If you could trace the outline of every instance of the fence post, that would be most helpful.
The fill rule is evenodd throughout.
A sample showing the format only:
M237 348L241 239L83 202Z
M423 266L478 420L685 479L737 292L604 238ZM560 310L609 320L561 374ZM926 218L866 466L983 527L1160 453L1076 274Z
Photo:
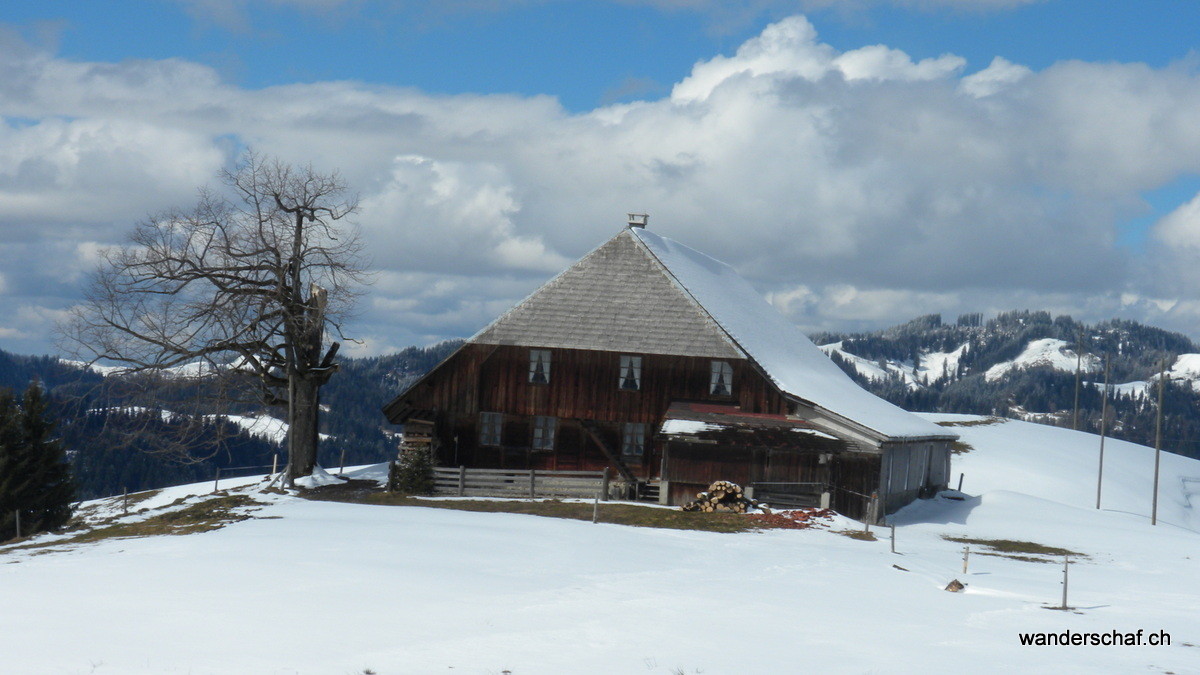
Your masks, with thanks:
M530 500L535 499L536 493L536 469L530 469L529 484L529 496Z
M961 492L963 481L964 473L960 473L960 477L958 483L957 491Z
M218 492L219 480L221 470L219 466L215 470L213 495Z
M607 502L608 498L610 485L610 468L606 466L603 471L601 490L601 499Z
M340 463L341 467L339 472L339 476L344 475L345 461L345 447L343 447L341 451L341 456Z
M278 471L277 466L278 468L278 451L273 456L272 473L273 477Z
M123 487L123 515L128 515L128 496L127 487Z
M460 464L459 474L458 491L458 496L462 497L465 495L466 467Z
M964 546L963 567L963 573L966 574L968 569L969 553L969 546Z
M1062 604L1061 609L1065 611L1068 607L1067 603L1068 589L1068 575L1069 557L1064 554L1063 581L1062 583L1063 587Z
M890 533L891 553L896 553L895 544L896 537L895 534L895 525L890 523Z
M593 517L593 524L598 523L598 506L600 499L600 492L597 492L594 502Z
M21 534L20 509L14 511L15 513L16 537L18 540L21 536Z

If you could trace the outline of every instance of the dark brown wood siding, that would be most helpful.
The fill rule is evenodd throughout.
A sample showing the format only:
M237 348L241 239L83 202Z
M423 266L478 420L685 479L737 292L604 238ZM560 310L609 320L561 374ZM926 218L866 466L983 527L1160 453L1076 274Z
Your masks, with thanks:
M552 349L548 384L529 383L529 350L536 347L467 344L388 409L408 408L435 412L439 462L484 467L600 470L611 463L580 425L581 419L596 422L596 432L613 452L620 453L623 424L632 423L646 424L646 455L630 467L638 477L658 477L661 456L652 437L673 401L698 401L740 406L743 412L786 414L789 406L779 391L746 360L727 360L734 372L732 396L710 395L711 358L629 353L642 358L641 387L637 392L620 389L620 352ZM551 416L558 420L553 452L530 450L534 416ZM479 413L504 413L500 446L479 445Z

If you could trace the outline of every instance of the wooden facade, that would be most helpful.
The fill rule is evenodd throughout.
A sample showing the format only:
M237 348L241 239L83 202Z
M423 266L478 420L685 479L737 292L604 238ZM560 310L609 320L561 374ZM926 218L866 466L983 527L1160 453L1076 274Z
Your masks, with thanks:
M637 228L629 228L597 248L476 334L460 349L384 408L390 422L406 425L406 435L427 438L439 464L478 468L556 470L614 470L627 483L661 482L664 503L683 502L718 479L750 486L806 485L819 487L823 502L848 515L872 519L946 486L952 432L915 417L863 391L728 266L679 244ZM696 422L700 433L668 432L667 421ZM878 511L866 506L878 492Z
M566 470L600 470L613 465L612 455L617 455L636 478L646 480L661 478L662 447L653 437L673 402L679 401L704 401L718 403L753 413L786 415L789 402L746 360L724 360L733 370L729 396L711 394L712 358L650 354L624 354L605 351L467 344L437 369L384 409L392 421L413 419L433 423L437 461L450 466ZM640 356L640 381L637 390L621 388L620 356ZM625 424L645 424L643 455L622 454ZM538 416L555 419L553 448L535 449L534 436ZM534 349L550 353L547 382L530 382L530 352ZM499 413L502 417L499 443L486 443L481 430L481 413Z

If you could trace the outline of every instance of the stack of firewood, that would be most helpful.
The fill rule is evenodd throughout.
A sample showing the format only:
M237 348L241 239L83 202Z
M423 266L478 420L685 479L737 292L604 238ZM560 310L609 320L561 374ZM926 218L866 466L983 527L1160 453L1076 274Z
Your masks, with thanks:
M758 502L745 498L742 487L736 484L728 481L716 481L710 485L707 491L698 493L696 499L682 506L683 511L746 513L749 508L758 507Z

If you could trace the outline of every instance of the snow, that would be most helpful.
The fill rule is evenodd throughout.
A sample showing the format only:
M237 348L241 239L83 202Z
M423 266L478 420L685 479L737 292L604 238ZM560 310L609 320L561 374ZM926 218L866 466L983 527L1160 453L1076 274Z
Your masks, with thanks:
M166 378L195 378L202 377L213 371L213 366L203 361L197 361L155 371ZM59 359L60 362L71 367L90 370L103 376L120 375L128 372L128 366L116 366L97 364L89 364L81 361L64 359Z
M99 364L89 364L83 361L63 359L59 358L59 362L65 365L82 370L90 370L105 377L106 376L125 373L126 368L121 366L111 366Z
M210 415L206 418L222 417L241 427L252 436L260 437L277 444L282 444L286 443L289 425L284 421L265 414L255 415L228 415ZM319 437L323 440L331 438L330 434L320 433Z
M1107 442L1103 509L1095 509L1096 436L1063 429L967 416L931 415L925 419L952 422L971 450L954 457L954 471L965 473L962 501L939 498L917 502L895 516L898 554L891 554L887 540L856 541L831 531L862 526L838 517L831 530L782 530L735 535L628 527L521 515L320 502L262 492L256 478L221 482L262 502L249 519L203 534L125 539L21 551L0 546L0 646L5 672L24 673L381 673L515 674L882 672L1197 672L1200 661L1200 554L1200 462L1163 453L1159 526L1148 524L1153 449L1113 440ZM961 545L942 536L1030 541L1079 551L1070 568L1070 612L1048 611L1061 599L1061 558L1045 565L989 555L975 544L964 575ZM1171 647L1021 647L1018 632L1135 632L1169 632ZM212 484L166 489L136 506L159 509L182 497L194 504ZM347 473L379 480L386 470L378 466ZM962 594L941 590L955 578L967 584ZM119 500L88 503L114 510Z
M1031 341L1022 353L1013 360L996 364L986 370L985 379L989 382L997 380L1015 370L1036 367L1048 367L1065 372L1075 372L1077 365L1077 356L1075 352L1067 348L1070 343L1055 338L1045 338ZM1084 354L1079 365L1084 373L1097 372L1102 366L1100 358L1090 354Z
M957 370L959 362L970 346L965 343L951 352L932 352L919 355L919 364L914 365L911 361L871 360L845 351L843 340L818 347L827 354L836 353L847 362L853 365L858 374L871 380L885 380L891 377L899 377L911 391L921 389L925 384L932 383L947 377L953 377Z
M693 434L706 431L718 430L720 426L699 421L679 419L667 419L663 424L661 428L661 433L666 434Z
M768 303L750 284L727 265L683 245L640 228L630 228L632 232L738 345L758 363L781 390L888 436L896 438L948 437L947 431L877 397L858 386L793 324Z
M295 485L300 488L311 489L324 486L340 484L346 482L342 479L329 473L319 466L315 466L311 475L299 478L294 481Z
M969 349L969 343L964 343L954 350L947 352L933 352L921 355L919 370L920 379L925 382L934 382L938 380L954 376L957 371L960 361Z

